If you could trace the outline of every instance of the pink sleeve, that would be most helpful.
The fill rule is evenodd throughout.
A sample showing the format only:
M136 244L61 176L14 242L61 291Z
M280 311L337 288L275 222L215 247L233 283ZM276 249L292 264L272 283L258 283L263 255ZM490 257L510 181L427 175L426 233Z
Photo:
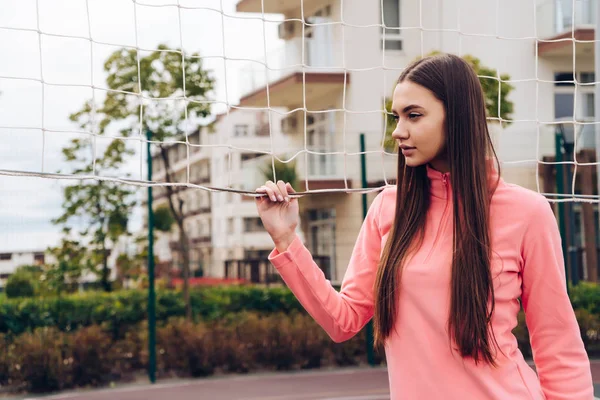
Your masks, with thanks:
M279 253L275 248L268 257L285 282L306 310L329 335L335 343L348 340L361 330L373 315L374 307L373 287L381 251L381 237L379 229L379 216L383 196L380 192L374 200L362 225L339 293L335 290L314 261L309 251L297 236L285 252Z
M581 336L578 324L567 292L561 240L555 217L549 204L544 200L534 212L531 224L524 235L522 253L523 257L522 278L522 302L526 318L534 360L543 391L548 400L590 400L594 399L590 363Z

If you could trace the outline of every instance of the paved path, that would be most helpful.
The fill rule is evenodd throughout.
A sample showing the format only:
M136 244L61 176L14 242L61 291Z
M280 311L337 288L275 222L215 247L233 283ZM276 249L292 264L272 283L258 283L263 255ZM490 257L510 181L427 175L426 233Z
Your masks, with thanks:
M190 380L179 380L175 382L158 383L154 385L135 385L114 389L74 392L42 397L26 397L27 400L106 400L110 399L129 400L156 400L160 399L185 400L209 399L214 400L374 400L389 400L389 394L387 374L385 368L358 368L340 369L328 371L318 370L284 373L272 373Z
M276 373L260 373L244 375L213 377L204 379L161 381L153 386L146 383L122 385L114 389L107 389L83 391L81 390L46 396L33 396L14 398L16 400L154 400L162 399L185 400L209 399L214 400L389 400L387 370L382 367L374 368L349 368L330 370L317 370ZM595 387L595 395L600 400L600 360L596 360L591 363Z

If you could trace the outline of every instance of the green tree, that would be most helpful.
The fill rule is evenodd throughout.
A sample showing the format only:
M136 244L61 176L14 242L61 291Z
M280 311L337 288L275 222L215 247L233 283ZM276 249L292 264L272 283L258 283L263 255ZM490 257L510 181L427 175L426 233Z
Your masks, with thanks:
M115 244L120 236L127 233L128 217L135 203L133 196L134 192L123 185L103 180L92 180L79 182L63 188L63 213L52 222L70 230L74 221L83 222L83 228L79 233L84 237L89 238L89 249L92 261L103 267L99 273L102 286L106 292L111 290L109 275L108 259L111 244ZM123 139L112 139L104 149L96 149L96 139L90 135L72 138L62 151L64 157L74 174L118 175L128 156L133 154ZM109 115L113 105L108 101L94 109L92 101L87 101L79 112L71 114L70 119L85 131L92 132L96 126L95 121L97 121L98 135L104 135L112 120ZM123 129L120 134L125 137L129 136L129 130Z
M296 169L296 160L285 163L275 160L274 165L275 174L274 176L273 170L273 166L271 160L268 160L260 170L265 179L275 182L275 175L277 180L282 180L285 182L289 182L294 189L298 190L299 181L298 176Z
M158 231L165 232L169 232L172 228L172 227L175 222L173 215L169 207L164 205L161 205L154 210L154 226Z
M182 258L183 292L186 305L186 317L191 318L191 309L189 293L190 261L188 236L185 227L184 199L181 195L182 191L176 189L168 183L175 183L172 167L171 152L168 151L170 139L180 139L185 137L185 122L191 122L194 130L199 124L199 118L208 116L210 112L210 103L209 98L214 86L214 80L209 71L203 69L203 61L198 53L184 53L179 49L173 49L163 44L158 46L157 50L144 57L138 57L138 50L122 48L111 54L104 65L107 76L108 91L102 108L108 120L124 125L129 132L150 131L157 147L157 155L161 159L167 185L165 187L169 208L178 228L180 253Z
M33 277L29 274L17 271L8 277L5 288L6 297L9 298L27 297L31 297L35 295L35 287Z
M98 264L94 263L94 257L90 257L91 253L86 251L86 247L76 240L71 239L67 237L63 237L59 245L48 250L55 258L55 263L45 266L41 279L46 290L50 293L59 295L78 284L83 274L89 271L95 272Z
M41 277L43 273L43 266L37 265L20 265L15 271L9 278L8 280L14 279L18 279L20 281L28 281L31 283L33 290L33 295L37 295L43 293L43 286L41 281Z
M506 98L515 87L506 82L511 77L507 74L500 74L501 84L497 79L497 70L481 65L481 61L477 58L471 55L465 55L461 57L470 64L478 76L483 90L486 104L487 118L498 118L498 113L499 89L500 91L500 114L504 124L507 126L511 123L505 121L510 119L514 109L513 102ZM397 151L395 140L390 136L395 128L395 121L391 113L392 103L392 99L388 98L385 105L386 109L385 121L386 131L384 145L385 151ZM441 52L435 51L428 54L432 56ZM493 119L489 122L497 122L497 120Z

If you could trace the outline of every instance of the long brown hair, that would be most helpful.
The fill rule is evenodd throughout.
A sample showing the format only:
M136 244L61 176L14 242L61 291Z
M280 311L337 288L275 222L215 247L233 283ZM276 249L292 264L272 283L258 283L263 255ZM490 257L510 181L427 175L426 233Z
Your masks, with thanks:
M448 330L463 357L472 357L476 363L481 360L496 366L489 336L491 319L494 309L494 292L490 266L491 251L490 246L489 219L491 196L495 185L489 183L490 169L494 166L487 160L490 155L497 160L487 125L485 103L481 85L477 76L468 63L454 55L445 54L424 58L408 66L398 79L398 83L407 80L427 88L445 105L445 140L452 190L454 227L451 284L451 303L448 322ZM377 345L382 345L392 331L397 313L397 304L403 266L409 253L422 243L427 212L429 207L429 183L426 166L407 167L403 155L398 155L396 206L394 222L381 258L374 287L376 300L374 317L375 341Z

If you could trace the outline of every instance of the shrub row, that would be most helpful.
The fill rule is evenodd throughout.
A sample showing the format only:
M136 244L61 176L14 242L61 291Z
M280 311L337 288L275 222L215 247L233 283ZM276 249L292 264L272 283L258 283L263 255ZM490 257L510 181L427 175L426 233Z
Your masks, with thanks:
M59 297L37 297L0 300L0 333L17 336L25 332L30 332L40 327L55 327L62 332L69 332L84 327L102 324L107 325L115 338L122 338L124 333L131 327L147 319L147 292L139 290L123 290L116 292L87 292ZM231 313L237 313L243 311L254 311L266 314L276 312L288 313L303 309L289 289L279 287L271 288L264 288L252 286L231 286L227 287L209 287L192 290L190 294L192 311L195 321L220 319ZM172 317L185 316L185 306L181 291L163 289L157 291L156 317L158 321L164 321Z
M326 365L354 365L366 362L365 349L365 337L363 333L348 341L340 344L333 343L318 325L306 314L298 312L263 315L252 311L233 314L218 322L189 322L179 318L170 319L157 329L157 377L198 377L221 373L245 373L254 370L282 370L320 367ZM43 392L79 387L101 386L114 381L126 381L144 372L148 365L147 338L147 324L143 322L126 331L122 339L114 340L111 332L98 325L81 328L77 332L66 333L52 327L44 327L12 338L0 336L0 385L8 385L16 391Z
M364 362L365 354L364 331L348 342L337 344L330 341L324 332L303 310L289 290L282 288L226 287L195 290L191 293L194 322L183 321L184 307L181 292L160 290L157 297L158 376L203 376L221 372L247 372L258 369L314 368L323 365L346 365ZM28 391L49 391L81 386L103 385L110 381L127 380L147 367L146 293L139 291L123 291L112 293L87 293L56 298L36 298L0 301L0 385L8 385ZM590 357L600 357L600 291L597 284L583 283L569 291L586 348ZM521 311L515 334L525 357L531 357L527 328Z
M316 368L323 366L342 366L366 363L366 346L364 330L349 341L339 344L332 342L311 317L304 313L293 311L287 314L278 311L269 315L256 312L242 312L230 315L218 321L193 323L178 317L170 318L157 327L157 378L177 377L198 377L226 373L246 373L258 370L282 370ZM63 332L54 327L42 327L15 337L0 335L0 386L9 386L13 391L46 392L81 387L101 386L115 381L128 381L144 373L148 366L148 345L147 324L145 321L128 328L121 339L114 339L113 333L106 324L88 326L73 332ZM578 310L576 314L582 330L582 335L590 356L600 356L600 340L598 333L600 317L585 310ZM519 325L515 331L521 350L528 357L532 355L521 312ZM376 352L376 363L383 362L383 354Z
M88 292L60 297L8 299L0 297L0 333L11 335L19 335L25 332L31 332L39 327L55 327L64 332L70 332L82 327L102 324L107 326L116 338L122 338L125 331L131 327L147 319L147 292L138 290L124 290L108 293L98 292ZM227 286L225 287L205 287L192 290L190 295L193 316L195 321L218 320L230 314L245 311L254 311L265 314L276 312L289 313L303 309L291 292L286 288L279 287L267 288L252 286ZM600 285L584 282L570 290L571 301L575 310L596 316L600 315ZM184 298L179 290L157 290L157 321L164 321L172 317L185 316Z

